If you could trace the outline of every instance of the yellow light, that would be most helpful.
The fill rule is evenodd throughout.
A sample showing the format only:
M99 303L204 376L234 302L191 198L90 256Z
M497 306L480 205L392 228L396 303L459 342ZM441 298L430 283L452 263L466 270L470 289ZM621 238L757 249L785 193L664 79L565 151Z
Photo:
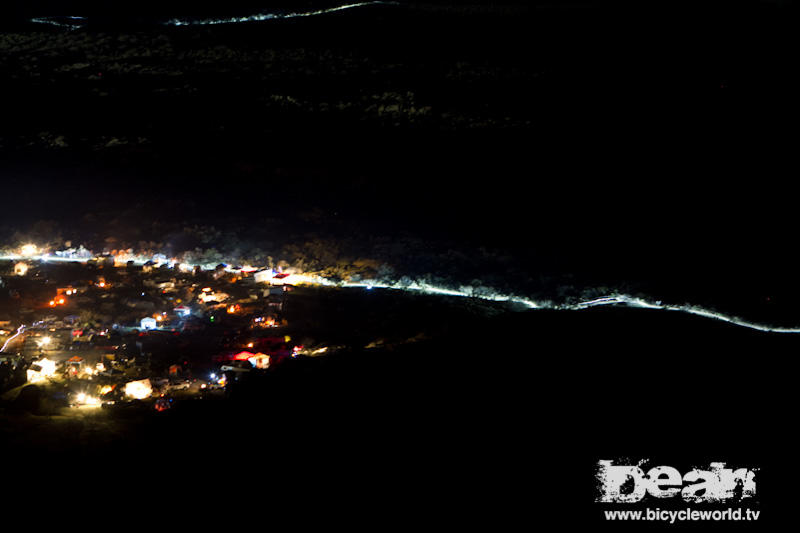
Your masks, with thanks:
M247 346L248 348L252 348L254 345L254 343L252 342L248 343Z
M28 382L35 383L43 382L49 377L55 375L55 361L46 358L33 362L41 368L40 372L29 368L27 371L27 376Z
M125 394L130 397L137 399L143 399L149 397L152 393L152 387L148 378L143 380L130 382L125 385Z
M90 396L84 393L79 393L76 397L76 403L80 405L87 406L96 406L100 405L100 401L98 397Z
M27 244L21 247L21 255L27 256L31 256L36 255L38 251L38 247L36 245L32 244Z
M52 339L51 338L46 336L41 338L38 343L40 347L46 346L49 345Z

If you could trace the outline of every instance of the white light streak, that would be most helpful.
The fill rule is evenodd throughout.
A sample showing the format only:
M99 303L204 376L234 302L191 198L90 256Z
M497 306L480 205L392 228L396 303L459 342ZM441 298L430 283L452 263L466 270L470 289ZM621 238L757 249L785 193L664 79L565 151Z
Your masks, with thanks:
M64 16L60 17L40 17L29 19L32 23L52 25L58 27L66 28L70 30L75 30L81 28L83 24L87 21L87 17L77 16Z
M169 26L198 26L245 23L316 16L361 7L373 5L400 5L397 1L372 1L352 3L318 10L293 12L289 11L282 11L264 12L243 16L237 16L218 18L172 18L159 24ZM49 25L70 30L76 30L82 28L88 23L89 19L83 16L51 16L49 17L38 17L30 19L32 23Z
M389 283L376 280L367 280L356 282L337 282L314 274L300 273L292 273L286 280L289 284L325 286L329 287L387 289L417 292L436 295L473 298L488 301L505 302L522 305L531 309L571 310L576 311L598 306L617 305L634 308L675 311L726 322L734 325L764 332L777 333L800 334L800 327L781 327L750 321L731 315L688 304L681 305L665 304L659 301L652 301L625 294L613 294L571 304L556 304L549 302L538 302L521 296L482 292L476 295L470 287L455 289L437 286L420 281L413 281L409 283ZM87 262L89 258L46 256L50 261L73 262ZM199 267L205 270L214 270L217 264L200 264L182 263L181 267ZM38 257L24 257L20 255L0 256L0 260L36 260ZM154 258L133 255L135 264L141 265ZM3 348L22 331L23 325L17 333L7 340ZM38 260L44 260L45 256L39 256ZM228 266L227 271L235 270Z
M385 1L369 1L342 5L330 8L316 10L303 12L283 12L261 13L246 16L208 19L188 19L174 18L164 22L165 25L178 26L207 25L232 24L240 23L257 22L278 19L285 19L314 16L360 7L372 5L397 5L397 2Z
M7 339L0 350L0 352L5 352L6 349L10 341L17 337L24 331L25 327L24 323L17 329L17 333Z

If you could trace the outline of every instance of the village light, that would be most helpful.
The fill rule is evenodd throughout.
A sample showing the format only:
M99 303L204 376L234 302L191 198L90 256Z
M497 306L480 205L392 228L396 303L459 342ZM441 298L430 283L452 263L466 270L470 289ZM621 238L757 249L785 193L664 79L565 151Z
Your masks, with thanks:
M45 382L46 378L55 375L56 362L45 358L34 362L34 365L38 366L39 370L32 368L27 369L27 380L31 383Z
M149 379L130 382L126 384L124 390L126 395L135 399L143 399L149 397L152 393L152 387Z
M76 395L76 403L80 405L89 406L97 406L101 404L99 398L85 394L85 393L81 392Z
M38 251L38 247L36 245L32 244L27 244L21 247L21 255L26 256L32 256L36 255Z

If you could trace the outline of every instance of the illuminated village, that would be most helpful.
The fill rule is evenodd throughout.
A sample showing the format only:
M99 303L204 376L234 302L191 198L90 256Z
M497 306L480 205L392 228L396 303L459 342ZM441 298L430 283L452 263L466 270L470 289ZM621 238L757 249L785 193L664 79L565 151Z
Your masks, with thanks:
M162 255L144 256L125 250L95 254L83 248L49 251L29 243L0 255L0 277L4 299L0 300L0 398L5 406L25 406L30 394L36 406L46 397L50 409L153 409L160 412L171 409L177 399L225 398L232 384L241 384L271 372L288 362L335 353L343 345L335 343L336 336L320 340L318 332L307 326L316 301L325 299L318 290L358 289L358 294L379 292L382 288L393 294L412 292L443 300L454 297L462 308L477 307L479 314L531 309L578 310L601 306L617 306L678 311L762 331L796 333L799 329L754 323L697 306L667 304L619 293L569 303L535 302L530 299L487 290L477 293L470 287L440 287L416 281L395 282L378 279L353 279L333 281L315 273L301 272L291 268L219 264L189 264ZM382 321L372 333L380 335L403 326L381 307ZM362 328L364 320L353 315L345 330ZM363 339L365 348L384 346L382 341ZM405 343L427 335L409 330ZM328 316L318 322L331 323L327 328L343 330ZM294 317L304 317L305 325L296 324L287 309L295 309ZM298 292L305 293L306 303L294 306ZM433 327L423 319L419 328Z
M121 260L110 257L46 257L32 244L19 249L19 258L0 262L3 287L9 294L0 314L0 386L5 400L24 402L30 386L54 405L68 409L104 408L123 409L133 406L163 411L171 408L175 398L223 396L227 384L245 379L249 373L263 373L287 360L325 353L328 347L307 349L296 341L283 311L298 279L278 270L218 265L209 270L166 262Z

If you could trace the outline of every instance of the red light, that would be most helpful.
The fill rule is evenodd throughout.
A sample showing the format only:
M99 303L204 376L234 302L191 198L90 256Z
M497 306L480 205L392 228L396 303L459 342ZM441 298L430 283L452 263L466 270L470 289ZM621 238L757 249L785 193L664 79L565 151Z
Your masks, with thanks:
M233 360L247 360L255 355L255 354L245 351L243 351L233 356Z

